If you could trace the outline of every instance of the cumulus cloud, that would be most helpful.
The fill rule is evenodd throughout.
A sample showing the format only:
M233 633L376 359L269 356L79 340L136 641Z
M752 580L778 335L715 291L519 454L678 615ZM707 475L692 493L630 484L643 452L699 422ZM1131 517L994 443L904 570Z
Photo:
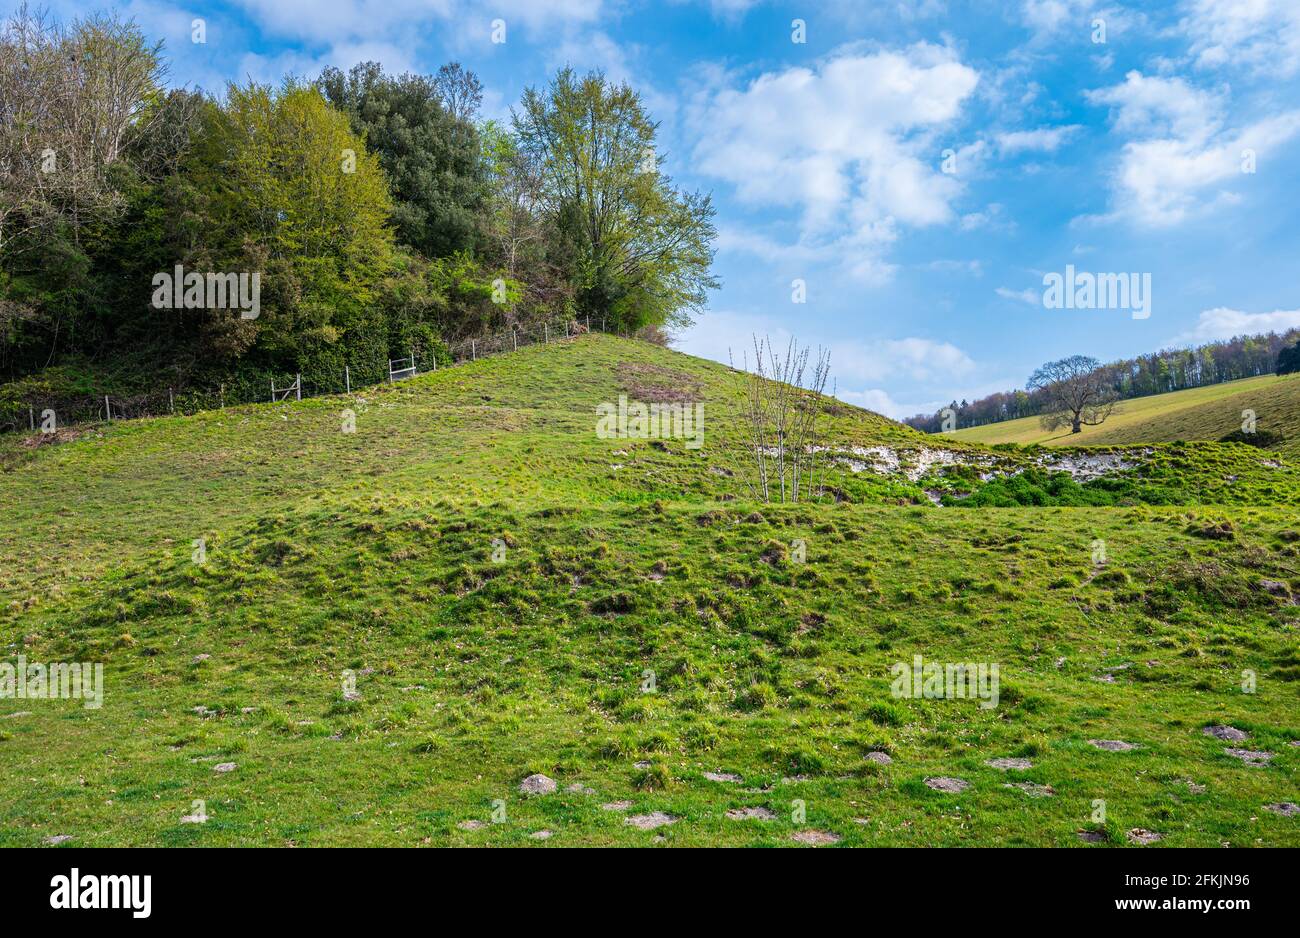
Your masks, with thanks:
M1187 13L1180 25L1180 31L1192 38L1190 51L1197 65L1206 68L1241 67L1275 76L1290 76L1300 70L1300 5L1294 0L1191 0L1187 6Z
M1263 334L1270 332L1284 333L1289 329L1300 328L1300 309L1257 313L1250 313L1225 307L1217 307L1200 313L1196 325L1190 330L1174 338L1170 343L1178 345L1193 345L1245 335Z
M813 334L796 334L801 345L824 346L831 351L832 374L841 386L857 387L896 379L918 382L958 378L972 374L976 369L975 362L961 349L949 342L920 337L908 337L875 341L829 339ZM724 311L709 311L692 328L677 338L674 344L686 353L742 367L747 352L749 362L754 361L752 337L770 338L776 348L783 350L794 333L780 321L770 316Z
M1122 83L1085 93L1090 102L1113 108L1115 132L1134 138L1125 143L1112 181L1115 191L1114 213L1152 227L1171 226L1206 208L1239 199L1228 183L1241 181L1248 150L1258 162L1279 151L1282 145L1300 133L1300 109L1287 110L1234 129L1224 127L1224 94L1196 88L1179 77L1146 76L1131 70Z
M843 50L813 68L798 67L763 74L740 88L725 81L701 93L692 105L688 121L699 142L694 151L696 170L731 183L741 200L752 205L788 207L799 211L803 239L835 243L856 275L867 280L886 278L893 267L881 257L903 226L919 227L949 222L953 217L952 203L962 190L958 181L940 172L936 133L956 119L978 83L977 71L959 62L951 49L922 43L898 51Z

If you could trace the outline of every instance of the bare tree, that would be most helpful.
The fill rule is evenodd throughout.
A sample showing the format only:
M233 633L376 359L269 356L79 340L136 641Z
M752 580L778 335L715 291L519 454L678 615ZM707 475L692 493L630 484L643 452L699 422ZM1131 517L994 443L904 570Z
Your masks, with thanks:
M1073 433L1080 433L1083 425L1099 425L1113 413L1118 395L1096 359L1079 354L1043 365L1032 374L1027 386L1030 391L1042 391L1046 397L1048 410L1040 418L1043 428L1054 430L1069 424Z
M63 28L23 4L0 28L0 185L0 248L9 247L15 237L54 216L70 221L75 235L84 215L113 210L121 200L109 178L110 167L121 158L125 138L157 98L165 73L159 54L162 44L150 44L136 25L112 15L94 14Z
M750 452L756 468L756 481L750 484L753 494L764 501L794 502L821 494L814 483L822 449L819 438L817 420L822 410L822 396L829 373L830 353L819 348L811 373L808 369L810 348L799 348L797 340L791 339L783 357L775 350L769 338L762 342L754 335L755 369L751 374L746 402Z

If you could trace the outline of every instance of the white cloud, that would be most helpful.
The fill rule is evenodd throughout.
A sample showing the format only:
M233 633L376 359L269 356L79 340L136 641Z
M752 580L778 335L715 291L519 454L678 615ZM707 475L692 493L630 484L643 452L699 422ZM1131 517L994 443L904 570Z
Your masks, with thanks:
M1300 132L1300 109L1288 110L1232 130L1223 126L1224 95L1192 87L1181 78L1152 77L1132 70L1121 84L1085 93L1092 103L1109 105L1115 110L1114 131L1134 138L1125 143L1112 181L1115 191L1114 215L1130 218L1144 225L1156 227L1175 225L1194 214L1240 198L1227 184L1247 177L1242 173L1244 151L1253 150L1256 160L1261 162Z
M1031 288L1026 288L1022 290L1015 290L1004 287L997 287L994 293L1005 299L1013 300L1036 306L1042 305L1043 295L1041 291Z
M1274 76L1289 76L1300 70L1300 4L1293 0L1192 0L1187 5L1187 14L1180 24L1180 31L1191 37L1191 52L1198 66L1209 68L1237 66Z
M1033 130L1002 133L996 137L999 150L1005 155L1013 155L1017 153L1031 151L1052 153L1056 151L1067 139L1080 129L1080 125L1065 125L1061 126L1040 128Z
M841 385L862 386L895 378L915 382L937 379L946 380L971 374L977 368L968 355L952 343L917 337L872 341L829 339L815 334L795 333L771 316L743 314L729 311L711 311L701 315L694 326L674 342L684 353L741 366L744 356L753 361L753 335L763 339L769 337L776 348L783 350L793 335L802 345L823 346L831 351L831 373Z
M951 204L962 189L956 180L939 172L936 132L954 121L979 80L975 70L960 63L950 49L919 43L901 51L842 50L813 68L799 67L763 74L743 87L732 87L726 79L696 96L688 120L699 141L694 150L696 170L734 184L740 200L753 205L797 208L804 241L838 244L853 274L870 281L886 278L893 267L881 258L903 226L922 227L952 220Z
M1171 343L1177 345L1194 345L1244 335L1251 335L1272 332L1283 333L1292 328L1300 328L1300 310L1281 310L1264 313L1251 313L1224 307L1218 307L1201 312L1195 326L1190 330L1174 338Z

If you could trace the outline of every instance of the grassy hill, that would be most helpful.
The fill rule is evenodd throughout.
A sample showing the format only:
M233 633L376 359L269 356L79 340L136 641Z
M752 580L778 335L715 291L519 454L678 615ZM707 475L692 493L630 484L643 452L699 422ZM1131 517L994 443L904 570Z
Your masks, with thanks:
M878 416L826 400L827 499L783 507L752 502L745 484L742 374L643 343L591 336L486 360L356 395L105 426L0 443L0 634L7 660L104 662L106 688L101 710L70 700L0 700L0 751L12 782L0 789L0 845L33 845L63 835L74 845L795 844L820 838L844 845L1037 844L1127 843L1134 828L1160 833L1162 845L1300 845L1297 820L1263 808L1293 798L1300 759L1295 630L1300 624L1296 464L1235 443L1063 452L1002 451L925 436ZM705 401L706 443L597 439L594 408L623 394L642 401L682 396ZM998 706L969 699L903 699L891 693L891 665L929 660L999 666ZM987 494L1044 500L1040 507L966 508ZM555 794L524 795L518 786L535 772L557 781ZM1225 742L1202 731L1223 723L1247 732L1245 742ZM1138 748L1106 752L1089 740L1122 740ZM1226 748L1272 753L1251 766ZM356 411L356 433L341 433L342 408ZM1254 693L1242 693L1242 671L1256 675Z
M1115 413L1100 426L1086 427L1077 436L1066 430L1044 430L1036 416L957 430L946 436L963 441L986 444L1013 443L1024 445L1101 445L1169 442L1184 440L1219 440L1241 428L1243 410L1255 410L1258 430L1281 436L1276 448L1293 456L1300 456L1300 375L1266 376L1124 401L1119 404Z

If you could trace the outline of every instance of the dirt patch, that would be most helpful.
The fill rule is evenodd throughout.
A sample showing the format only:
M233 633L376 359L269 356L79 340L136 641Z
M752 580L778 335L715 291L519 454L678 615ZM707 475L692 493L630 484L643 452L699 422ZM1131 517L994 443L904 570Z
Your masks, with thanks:
M729 773L704 772L703 777L710 781L718 782L737 783L743 780L740 775Z
M1300 807L1294 803L1287 802L1283 803L1265 804L1264 809L1277 814L1289 817L1300 815Z
M639 363L621 363L616 370L622 388L631 399L647 403L675 403L694 402L700 399L702 388L701 382L687 373L656 365Z
M1051 797L1055 795L1054 789L1049 786L1030 782L1017 782L1004 784L1003 787L1021 790L1031 797L1036 798Z
M924 784L931 789L943 792L956 794L964 791L970 787L970 783L958 778L946 777L928 777L924 779Z
M735 820L771 820L775 819L777 815L772 811L765 807L745 807L741 808L731 809L726 812L726 816L730 819Z
M1120 740L1107 740L1093 739L1088 741L1089 744L1099 749L1107 751L1129 751L1141 748L1136 744Z
M633 805L632 801L624 800L601 804L601 809L607 811L615 811L619 812L629 810Z
M1126 837L1130 843L1141 845L1146 845L1157 842L1163 839L1163 835L1155 832L1140 828L1134 828L1127 832Z
M1004 770L1027 770L1032 768L1033 764L1030 760L1022 758L999 758L986 761L985 765Z
M805 830L792 833L790 839L802 844L813 846L819 846L837 843L842 839L834 833L817 830Z
M1260 767L1267 765L1275 755L1271 752L1263 751L1254 751L1237 748L1225 748L1224 753L1234 758L1241 759L1247 766Z
M40 432L25 437L19 442L19 446L25 449L33 449L49 445L57 445L75 441L87 433L85 429L63 428L48 432Z
M635 827L641 830L650 830L676 823L678 819L665 813L656 811L648 814L626 817L624 823Z

